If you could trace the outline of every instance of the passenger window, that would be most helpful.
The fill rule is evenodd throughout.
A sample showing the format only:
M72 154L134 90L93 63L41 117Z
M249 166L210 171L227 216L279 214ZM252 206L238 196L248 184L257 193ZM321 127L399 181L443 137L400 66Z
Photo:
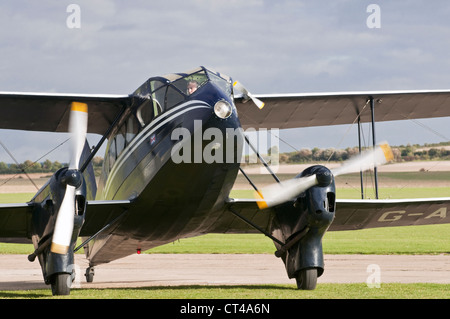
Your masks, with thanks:
M139 131L139 124L135 116L131 114L127 121L126 126L126 145L128 145L134 138L137 135Z
M114 139L115 139L116 149L116 157L118 157L124 149L126 145L125 141L126 141L125 137L126 133L126 125L122 125L122 126L117 133L117 134Z
M116 145L115 140L113 137L109 146L108 154L109 166L109 170L111 170L115 162L117 154L116 149Z

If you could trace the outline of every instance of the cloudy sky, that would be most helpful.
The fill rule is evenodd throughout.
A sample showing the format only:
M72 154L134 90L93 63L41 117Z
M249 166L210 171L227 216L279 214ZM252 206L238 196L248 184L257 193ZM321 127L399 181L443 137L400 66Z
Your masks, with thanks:
M135 1L113 0L80 1L74 0L3 0L0 4L0 91L129 94L151 76L184 71L203 65L229 75L245 84L254 93L287 93L386 90L450 89L450 6L446 0L371 1L357 0L302 1L272 0L169 0ZM378 140L387 140L393 145L448 141L450 118L442 120L421 120L419 126L416 122L389 123L378 126L377 134ZM332 128L317 128L283 132L281 137L297 149L315 147L343 147L357 145L356 128L345 126ZM20 162L27 159L36 160L66 139L64 134L49 135L0 130L0 139ZM45 157L54 160L67 161L67 151L63 147ZM12 162L9 156L0 147L0 161ZM79 11L73 11L69 4L75 4ZM291 147L280 145L284 150L293 151Z

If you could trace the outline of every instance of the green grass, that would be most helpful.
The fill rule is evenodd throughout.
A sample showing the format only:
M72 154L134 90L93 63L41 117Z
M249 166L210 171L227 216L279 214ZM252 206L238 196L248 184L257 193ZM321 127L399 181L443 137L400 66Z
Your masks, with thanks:
M408 254L412 255L417 254L450 254L450 243L449 238L450 228L450 224L443 224L441 225L413 226L401 227L393 227L366 229L353 231L331 232L327 232L324 237L323 244L324 252L330 254Z
M4 204L11 203L25 203L29 201L33 198L34 194L32 193L0 193L0 203Z
M271 299L387 299L450 299L450 284L381 284L380 288L370 288L365 284L320 284L320 279L316 289L312 291L298 291L294 285L241 285L219 286L171 286L136 288L98 289L73 289L70 296L64 296L52 297L50 290L8 291L0 291L0 298L29 299L146 299Z
M450 246L449 242L450 224L437 225L416 226L369 229L353 231L326 232L323 241L324 253L329 254L433 254L450 253ZM238 253L253 254L271 254L275 252L275 247L271 239L259 234L232 234L228 235L216 234L210 234L199 237L183 239L176 242L158 247L148 251L145 253L196 253L233 254Z
M418 198L450 197L450 188L446 187L423 188L419 187L413 188L392 188L385 188L379 189L379 199L395 199ZM350 188L341 188L336 193L338 199L361 199L361 194L360 189ZM376 199L375 193L372 188L364 191L365 195L365 199Z
M450 197L450 188L446 187L441 187L425 188L421 187L409 188L400 188L391 187L387 188L379 188L379 199L395 199L418 198ZM336 191L336 199L361 199L361 192L359 188L341 188ZM230 197L237 198L254 198L254 190L233 190L230 195ZM365 191L365 199L375 199L375 193L372 188Z

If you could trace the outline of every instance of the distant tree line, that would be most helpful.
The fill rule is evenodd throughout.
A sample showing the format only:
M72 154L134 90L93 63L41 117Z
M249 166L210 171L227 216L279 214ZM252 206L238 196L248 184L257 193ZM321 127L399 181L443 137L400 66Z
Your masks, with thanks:
M279 154L279 164L296 164L331 161L334 162L340 162L348 160L359 153L359 147L351 147L344 149L336 149L332 148L324 149L315 148L311 149L303 149L293 152ZM424 161L427 160L450 160L450 142L443 142L438 144L411 145L391 146L394 157L394 162ZM271 149L267 151L270 154L277 150Z
M359 153L359 147L351 147L344 149L332 149L334 148L322 149L317 148L309 149L303 149L293 152L279 154L279 164L296 164L331 161L336 162L340 162L345 161ZM392 147L395 162L423 161L426 160L450 160L450 142L443 142L438 144L410 145L411 144ZM0 162L0 174L18 174L24 171L28 173L54 173L59 169L69 165L66 163L61 163L57 161L53 162L47 159L45 162L34 162L27 160L20 164L8 164L4 162ZM100 174L103 163L103 157L94 157L92 162L95 174L98 176ZM277 150L270 149L268 153L270 154ZM246 163L255 163L251 161L246 160Z
M62 168L69 165L66 163L61 163L58 161L53 162L47 159L43 162L34 162L27 160L22 163L18 164L8 164L4 162L0 162L0 174L18 174L24 171L28 173L53 173ZM96 174L100 172L103 162L103 158L99 157L95 157L92 162Z

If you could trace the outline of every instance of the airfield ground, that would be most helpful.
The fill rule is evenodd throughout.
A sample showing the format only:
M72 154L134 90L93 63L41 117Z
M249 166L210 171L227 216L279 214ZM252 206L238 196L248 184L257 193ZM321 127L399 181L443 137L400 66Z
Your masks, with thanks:
M450 172L450 161L430 161L420 162L415 162L395 163L382 166L377 169L380 174L397 172L402 173L417 173L421 172L425 174L428 172ZM0 193L36 193L36 188L29 180L25 174L4 174L0 176ZM274 168L275 173L287 178L294 176L313 164L293 164L291 165L281 165ZM251 166L244 166L245 173L254 177L258 175L263 175L263 182L271 183L273 182L267 170L261 165L253 165ZM34 173L28 175L37 187L43 186L52 175L48 173ZM428 181L425 176L421 181L421 187L450 187L450 180L434 180ZM235 185L237 189L249 189L250 187L248 183L240 172ZM385 185L388 186L394 186L405 187L405 180L388 180ZM331 169L341 164L338 163L329 163L324 165ZM348 183L337 181L337 187L348 187ZM413 186L418 187L418 185Z
M295 281L288 278L281 260L270 254L143 254L131 256L96 267L94 282L87 284L83 275L88 263L82 254L76 256L77 276L73 288L127 288L161 286L202 285L245 285L290 284L295 285ZM376 283L375 278L379 278L380 284L387 283L427 283L450 284L450 255L325 255L325 273L318 279L318 283L365 283L372 284ZM0 290L21 290L44 289L49 288L43 282L42 275L38 262L31 263L27 260L26 255L0 255Z

